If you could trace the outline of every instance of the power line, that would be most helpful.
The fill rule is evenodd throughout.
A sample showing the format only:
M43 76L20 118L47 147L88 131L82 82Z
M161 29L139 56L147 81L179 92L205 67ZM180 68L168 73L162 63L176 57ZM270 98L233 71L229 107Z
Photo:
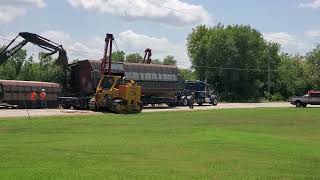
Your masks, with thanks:
M186 11L185 11L174 9L170 7L165 6L161 4L159 4L149 0L143 0L146 2L152 5L165 8L169 10L174 11L180 13L186 13Z
M115 48L116 46L117 51L120 51L118 46L116 40L114 40Z

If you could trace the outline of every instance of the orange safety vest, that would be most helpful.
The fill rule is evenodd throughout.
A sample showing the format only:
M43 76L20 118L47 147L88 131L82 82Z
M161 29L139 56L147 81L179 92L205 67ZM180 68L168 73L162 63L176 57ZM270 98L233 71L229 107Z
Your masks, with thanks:
M31 101L36 101L37 97L37 96L36 92L32 92L31 95Z
M45 92L41 92L40 95L40 100L43 101L46 99L46 93Z

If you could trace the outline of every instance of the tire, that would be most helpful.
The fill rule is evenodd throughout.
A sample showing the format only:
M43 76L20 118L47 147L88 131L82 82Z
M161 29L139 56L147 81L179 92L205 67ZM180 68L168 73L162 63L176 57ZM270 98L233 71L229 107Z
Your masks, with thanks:
M143 108L143 104L140 102L137 103L138 107L136 114L137 113L138 113L142 112Z
M301 101L296 101L296 103L295 103L297 108L301 108L303 105Z
M71 109L71 105L69 104L64 104L60 106L64 109Z
M211 103L213 107L214 106L217 106L218 105L218 101L215 97L215 99L213 99Z
M188 101L189 100L185 99L183 101L183 106L188 106Z

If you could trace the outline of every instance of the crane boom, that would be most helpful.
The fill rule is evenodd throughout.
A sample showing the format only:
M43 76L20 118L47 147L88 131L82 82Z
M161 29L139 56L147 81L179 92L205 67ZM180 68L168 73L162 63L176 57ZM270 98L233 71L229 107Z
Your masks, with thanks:
M25 32L21 32L18 36L11 41L0 53L0 65L4 63L11 57L27 44L29 42L42 48L50 52L46 54L46 56L51 55L52 55L58 52L59 53L58 58L56 61L56 64L59 65L66 67L68 63L67 52L63 49L62 45L60 45L54 42L39 35L33 33ZM11 48L10 47L16 40L18 37L22 37L24 40L18 43L18 44Z

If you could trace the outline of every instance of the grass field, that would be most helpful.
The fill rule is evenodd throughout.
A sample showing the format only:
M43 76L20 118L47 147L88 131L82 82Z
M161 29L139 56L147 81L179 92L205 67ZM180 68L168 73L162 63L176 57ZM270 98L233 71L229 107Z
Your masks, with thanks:
M314 108L306 109L285 108L281 109L255 109L200 111L188 112L144 113L137 115L122 115L106 114L102 116L83 116L35 118L31 120L23 119L0 120L0 179L42 179L93 179L97 180L106 179L236 179L320 179L320 109Z

